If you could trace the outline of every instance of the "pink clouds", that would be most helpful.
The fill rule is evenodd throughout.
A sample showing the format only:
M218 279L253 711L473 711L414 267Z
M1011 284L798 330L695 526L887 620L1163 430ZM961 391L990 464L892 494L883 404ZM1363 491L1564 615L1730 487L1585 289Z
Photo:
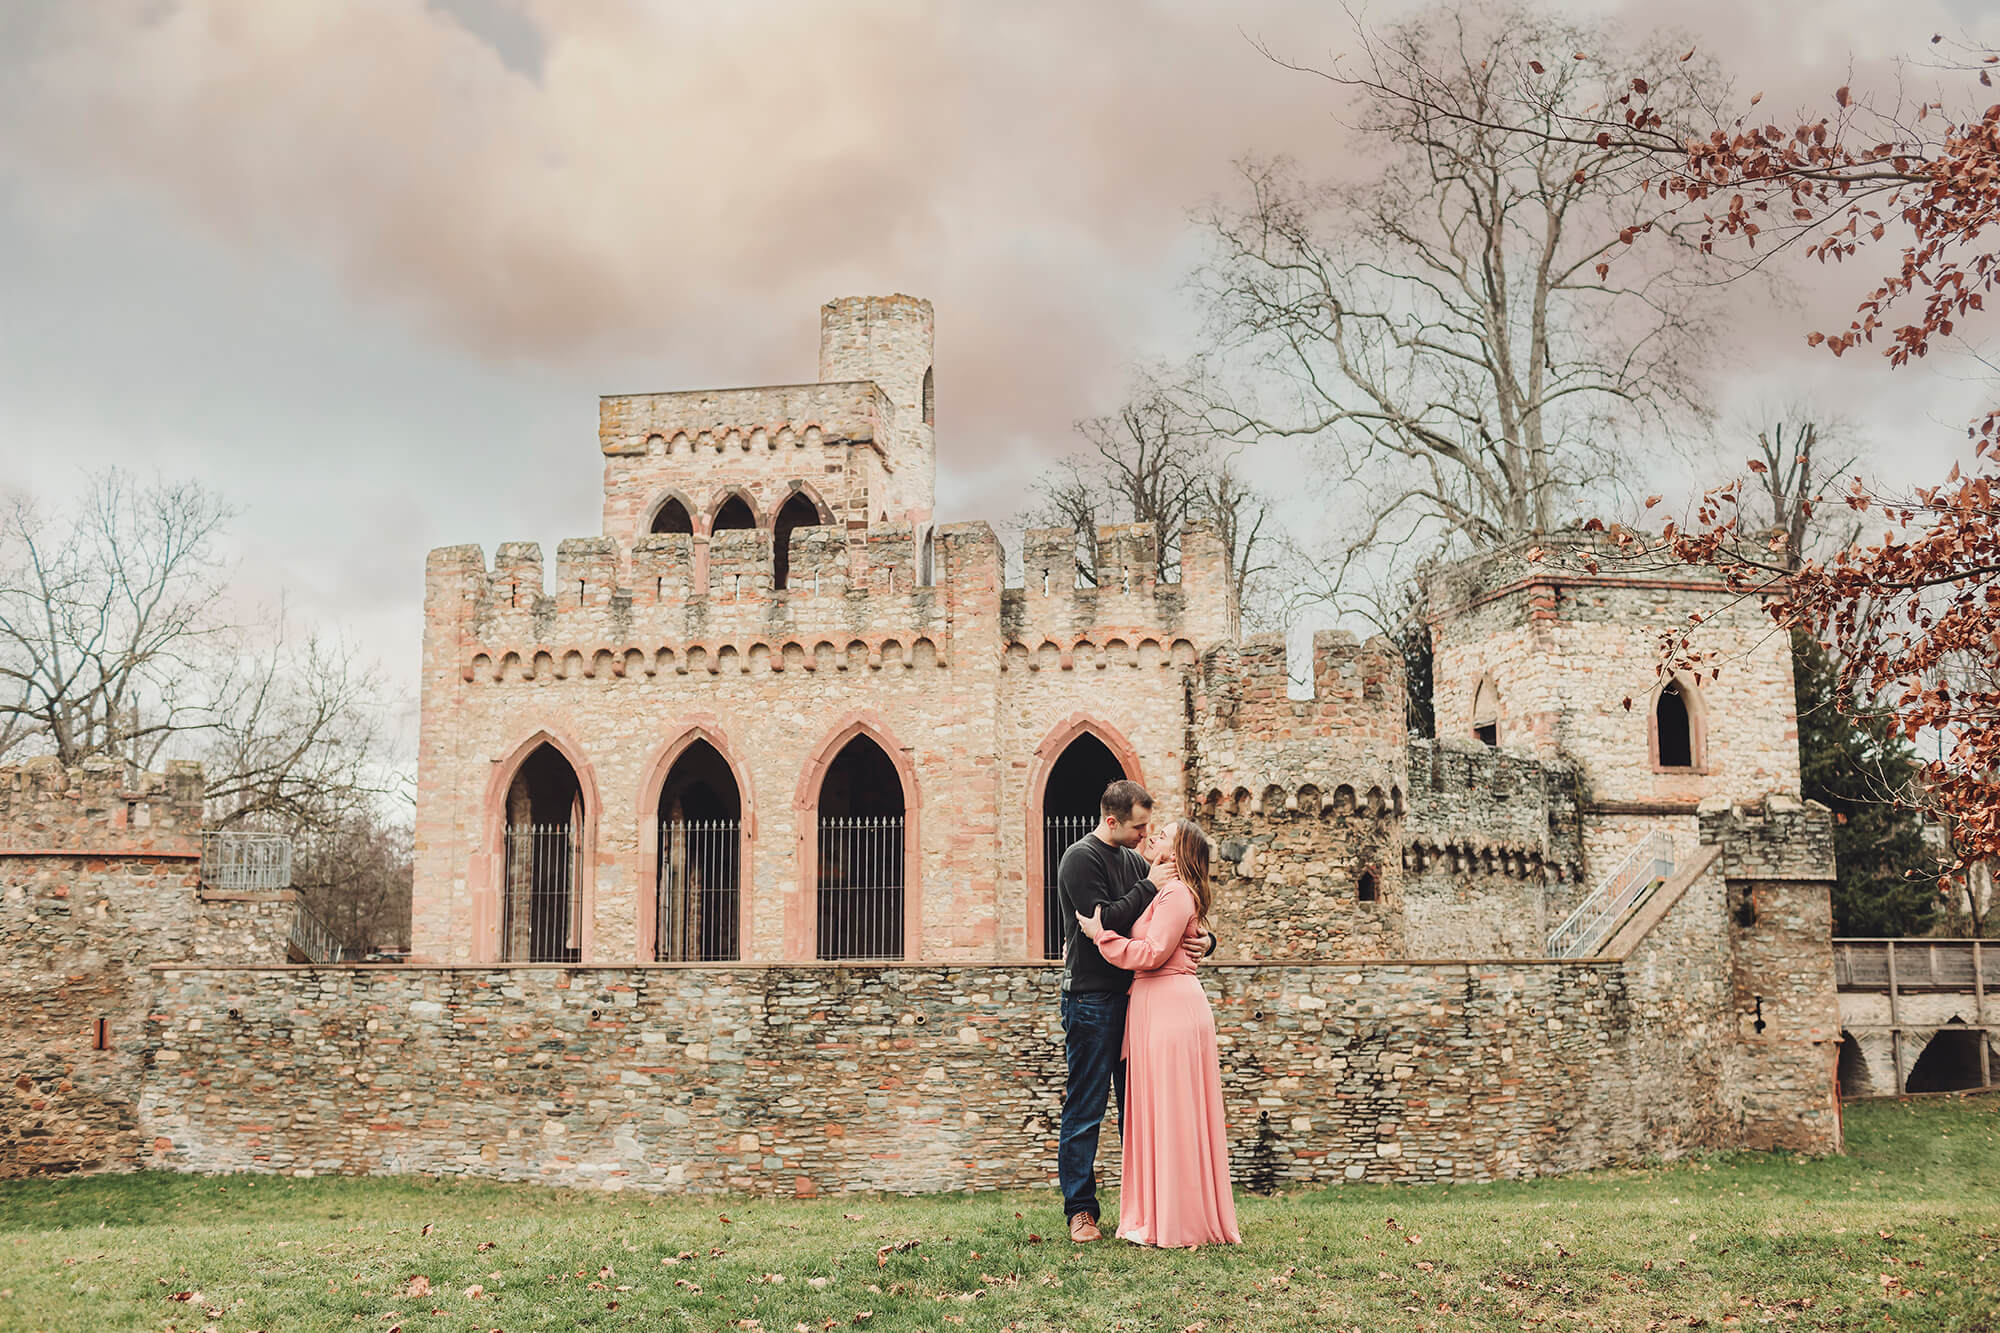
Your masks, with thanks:
M37 22L9 80L0 172L52 193L128 190L178 209L238 246L302 256L333 271L355 296L478 358L582 372L614 362L657 365L660 388L711 378L758 380L808 373L814 306L843 292L915 290L938 303L946 468L958 443L1066 448L1069 421L1115 402L1127 362L1155 348L1160 327L1180 321L1189 207L1231 185L1231 157L1289 151L1330 175L1351 160L1327 84L1271 67L1244 36L1314 64L1351 42L1347 19L1324 5L1026 4L998 7L891 3L698 5L501 0L540 40L539 76L519 71L459 19L411 0L278 5L261 0L55 5ZM1637 3L1572 6L1632 26L1675 21L1777 105L1815 98L1846 77L1848 53L1911 50L1954 19L1946 5L1693 0L1669 13ZM1790 311L1747 311L1740 330L1779 362L1791 359Z

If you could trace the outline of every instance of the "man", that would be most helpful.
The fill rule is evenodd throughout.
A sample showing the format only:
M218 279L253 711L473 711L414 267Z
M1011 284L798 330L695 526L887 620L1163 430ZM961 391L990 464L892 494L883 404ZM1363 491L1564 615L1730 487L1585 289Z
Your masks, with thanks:
M1111 783L1100 797L1100 823L1065 851L1058 869L1058 909L1062 914L1065 942L1061 1005L1067 1073L1059 1136L1058 1172L1071 1239L1081 1244L1101 1239L1094 1161L1108 1093L1115 1087L1119 1103L1121 1137L1125 1094L1124 1026L1132 973L1109 964L1079 928L1078 915L1089 916L1101 905L1105 927L1127 934L1157 893L1156 881L1165 881L1169 868L1151 866L1137 850L1147 836L1152 818L1153 799L1138 783L1122 780Z

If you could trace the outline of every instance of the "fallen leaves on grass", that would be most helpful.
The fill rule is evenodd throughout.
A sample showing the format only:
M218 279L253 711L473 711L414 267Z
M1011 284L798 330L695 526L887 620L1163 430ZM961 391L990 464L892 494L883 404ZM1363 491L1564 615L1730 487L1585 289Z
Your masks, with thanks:
M878 1269L885 1267L890 1254L915 1250L920 1244L919 1240L912 1239L878 1247L877 1254Z

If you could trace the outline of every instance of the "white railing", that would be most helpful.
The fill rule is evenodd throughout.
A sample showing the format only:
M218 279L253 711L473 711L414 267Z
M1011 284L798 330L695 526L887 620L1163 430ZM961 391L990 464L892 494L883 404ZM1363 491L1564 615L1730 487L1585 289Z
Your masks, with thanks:
M201 882L206 887L227 891L247 891L281 889L291 885L293 844L289 836L278 833L210 830L202 834Z
M1592 891L1547 938L1547 956L1555 958L1587 957L1595 952L1627 912L1655 886L1674 874L1675 850L1671 836L1663 829L1655 828Z
M345 950L333 934L302 900L296 904L288 936L289 947L306 963L340 962L345 955Z

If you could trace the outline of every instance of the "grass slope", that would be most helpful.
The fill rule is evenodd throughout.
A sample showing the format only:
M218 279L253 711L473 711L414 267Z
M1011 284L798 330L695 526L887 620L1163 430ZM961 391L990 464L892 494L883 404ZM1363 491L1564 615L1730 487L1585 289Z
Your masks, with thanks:
M565 1329L960 1330L1413 1330L1702 1328L2000 1330L2000 1097L1850 1106L1847 1157L1823 1160L1749 1154L1557 1180L1479 1185L1356 1186L1240 1200L1245 1246L1192 1252L1146 1251L1116 1241L1079 1249L1064 1239L1054 1192L903 1199L867 1196L794 1203L609 1194L429 1180L137 1175L0 1183L0 1328L66 1330Z

